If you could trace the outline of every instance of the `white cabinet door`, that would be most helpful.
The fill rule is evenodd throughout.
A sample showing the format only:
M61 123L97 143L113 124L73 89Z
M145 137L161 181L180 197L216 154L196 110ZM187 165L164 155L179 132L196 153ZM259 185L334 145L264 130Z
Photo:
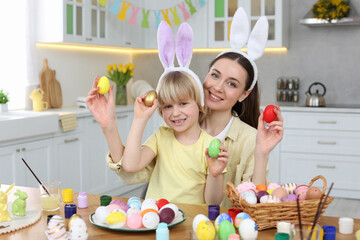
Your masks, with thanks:
M107 176L109 171L111 171L106 164L105 157L108 150L107 144L103 133L99 125L93 117L86 118L86 151L87 153L86 162L84 165L84 177L86 189L87 193L97 194L101 194L105 192L107 187Z
M0 181L7 184L15 183L17 185L32 187L37 187L38 183L35 178L23 162L22 157L41 181L53 179L54 169L52 165L53 143L52 138L47 139L23 143L20 142L15 144L0 148L0 162L1 166L0 171Z
M208 3L209 7L208 18L209 47L230 47L229 39L230 29L235 11L240 7L244 7L245 10L251 21L251 30L259 18L259 17L264 15L268 18L269 24L269 32L268 36L267 47L287 47L288 20L287 15L289 11L287 0L272 0L268 1L262 0L235 0L231 1L221 0L210 0Z
M75 134L66 134L62 136L56 137L54 140L55 144L55 148L54 159L57 179L61 181L61 188L72 188L76 192L83 191L83 169L84 161L87 160L83 157L84 147L84 142L83 133L77 133Z

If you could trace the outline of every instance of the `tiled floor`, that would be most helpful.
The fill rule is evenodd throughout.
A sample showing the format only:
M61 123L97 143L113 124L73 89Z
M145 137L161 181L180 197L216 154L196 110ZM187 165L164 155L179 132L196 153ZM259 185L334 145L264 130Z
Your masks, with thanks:
M360 219L360 200L348 199L339 198L335 198L331 204L329 205L324 214L324 216L346 217L356 218ZM123 197L131 197L136 196L140 197L143 191L143 188L140 188L133 191L129 192L124 195L121 196Z

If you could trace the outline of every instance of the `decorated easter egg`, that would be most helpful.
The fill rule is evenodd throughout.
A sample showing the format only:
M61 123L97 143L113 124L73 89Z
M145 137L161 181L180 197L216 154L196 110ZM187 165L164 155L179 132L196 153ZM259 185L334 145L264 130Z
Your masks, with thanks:
M151 198L149 198L145 199L142 203L142 205L146 205L145 206L149 204L151 205L156 204L156 200Z
M282 188L284 188L287 192L289 194L295 193L295 188L296 190L297 184L295 183L288 183L283 185L282 184Z
M307 192L306 194L306 198L307 200L314 199L320 199L322 195L322 193L320 189L316 187L310 187Z
M141 211L141 215L143 216L147 213L149 212L153 212L157 214L158 214L158 210L157 212L156 210L152 208L147 208L149 209L143 209L145 210Z
M256 239L258 234L258 228L256 223L251 219L245 219L240 223L239 230L239 231L241 239Z
M165 199L160 199L156 202L156 206L157 205L159 210L165 205L169 204L169 201Z
M254 183L250 182L243 182L239 184L236 188L239 193L240 194L246 191L250 190L254 190L255 193L256 191L256 185Z
M241 222L245 219L251 219L251 217L246 213L242 212L238 214L237 215L235 218L235 224L234 224L236 229L239 229L239 226Z
M198 214L198 216L197 214L193 220L193 225L192 223L193 229L193 231L196 232L197 227L200 222L204 220L209 220L209 218L203 214Z
M257 203L257 198L254 192L252 191L246 191L242 193L241 192L241 197L245 199L248 203L253 204Z
M68 239L68 234L66 231L66 229L65 224L62 218L58 215L54 215L49 221L48 225L47 226L46 235L47 235L49 239L59 239L63 240Z
M168 207L163 207L159 213L160 218L160 222L163 222L169 224L172 222L175 217L175 213L173 209Z
M116 211L111 213L106 217L106 221L110 226L111 227L116 228L120 228L124 226L127 220L126 213L121 210L120 211Z
M233 223L231 218L229 214L225 213L221 213L215 220L214 224L215 226L216 231L220 230L219 229L220 223L225 220L229 221L229 222Z
M219 235L220 240L227 240L229 237L229 235L236 233L235 229L232 223L226 220L225 220L221 222L219 226L218 237Z
M109 210L111 212L113 212L118 209L121 209L119 205L117 204L110 204L106 206Z
M265 109L263 113L263 118L265 121L265 122L269 123L275 120L276 116L275 111L274 113L275 106L273 105L268 105Z
M146 204L142 204L141 211L143 211L147 209L152 209L156 211L157 213L158 211L159 210L157 205L154 203L155 204L148 203Z
M256 194L257 200L257 202L260 203L260 198L266 195L268 195L270 194L266 191L260 191Z
M264 184L260 184L256 186L256 190L259 191L267 191L267 186Z
M283 202L295 202L297 201L297 197L296 194L289 194L280 200Z
M212 224L210 220L202 220L198 225L195 232L196 232L196 236L198 240L211 240L215 239L215 236L216 234L214 225Z
M101 206L97 208L95 212L94 218L95 222L100 224L104 224L108 223L106 221L106 217L110 214L110 210L105 206Z
M132 207L128 209L126 213L128 214L126 215L129 215L133 213L141 213L141 210L139 208L135 207Z
M267 186L267 190L273 190L279 187L281 187L279 184L275 183L271 183Z
M150 107L152 106L154 101L157 97L157 94L155 90L151 90L147 92L144 98L144 102L146 106Z
M309 188L308 186L301 184L303 185L298 185L295 190L295 193L296 195L299 199L299 201L305 200L306 198L306 194Z
M281 200L275 196L271 195L265 195L260 198L260 203L276 203L281 202Z
M142 225L142 217L140 213L133 213L127 217L127 222L126 222L128 227L131 229L139 229Z
M160 221L160 218L158 214L154 212L147 212L144 216L143 214L142 223L144 226L145 227L149 229L156 228L158 225Z
M179 210L177 206L174 204L170 203L168 204L163 206L159 212L160 213L163 209L167 208L171 208L174 212L176 217L177 213L178 215Z
M272 196L274 196L278 198L279 199L281 199L287 195L288 195L288 194L287 190L281 187L279 188L277 188L273 191Z
M98 93L99 92L100 94L104 94L108 92L110 88L110 84L109 80L106 76L102 76L99 80L97 86L98 87L99 87Z
M81 218L76 218L72 223L68 233L70 237L70 239L87 239L88 237L87 227L85 221Z
M217 139L213 139L210 143L209 147L208 148L208 152L209 156L213 158L216 158L220 155L218 154L222 151L218 148L221 146L221 142Z
M135 197L131 197L130 199L129 197L127 204L129 208L130 208L134 207L139 209L140 211L141 209L142 203L140 199L141 198Z

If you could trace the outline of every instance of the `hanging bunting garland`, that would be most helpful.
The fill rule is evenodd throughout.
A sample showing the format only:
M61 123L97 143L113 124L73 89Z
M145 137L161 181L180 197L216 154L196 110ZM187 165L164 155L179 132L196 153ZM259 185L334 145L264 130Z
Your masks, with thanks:
M143 28L149 28L149 23L148 19L150 11L151 10L148 10L142 9L143 14L143 18L141 26Z
M187 20L193 15L197 12L196 7L201 8L206 5L206 0L198 0L196 5L190 0L183 0L174 6L170 8L161 9L155 10L138 7L124 0L114 0L113 4L110 6L109 11L115 15L122 21L126 21L133 26L137 26L137 19L141 14L138 14L141 9L142 14L142 19L141 24L139 23L142 28L149 28L150 25L155 27L157 29L161 21L161 20L165 20L170 26L174 25L178 25ZM104 7L108 0L96 0L100 5ZM131 5L131 15L127 13L128 9ZM172 22L169 15L169 14L169 9L171 14ZM153 11L153 15L149 13ZM181 9L178 11L176 10Z
M181 21L178 16L176 11L176 7L175 5L174 9L169 8L171 9L169 9L173 16L174 21L174 25L178 25L182 22Z
M129 20L129 24L136 26L136 16L137 14L140 9L139 7L136 7L132 5L131 8L132 6L132 14Z
M185 0L185 1L190 9L190 13L192 16L195 12L196 14L196 10L192 3L192 0Z
M119 19L123 21L125 21L126 17L126 12L129 7L130 7L130 3L126 3L126 1L123 1L122 4L122 8L117 17Z

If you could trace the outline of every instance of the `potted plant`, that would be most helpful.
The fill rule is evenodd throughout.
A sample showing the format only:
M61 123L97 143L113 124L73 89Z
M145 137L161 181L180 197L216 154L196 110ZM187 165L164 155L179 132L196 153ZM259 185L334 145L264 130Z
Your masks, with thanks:
M3 91L5 90L1 89L0 92L0 112L6 112L8 111L8 107L7 103L9 100L8 95L9 94Z
M135 67L136 66L131 63L127 63L124 67L122 63L118 64L120 65L115 64L111 65L108 65L107 69L108 77L111 80L116 84L116 96L115 101L116 105L127 105L126 85L133 76L134 75L133 71Z
M318 0L313 6L311 10L315 18L326 20L331 23L335 19L339 20L349 15L350 8L349 5L349 1L345 0Z

